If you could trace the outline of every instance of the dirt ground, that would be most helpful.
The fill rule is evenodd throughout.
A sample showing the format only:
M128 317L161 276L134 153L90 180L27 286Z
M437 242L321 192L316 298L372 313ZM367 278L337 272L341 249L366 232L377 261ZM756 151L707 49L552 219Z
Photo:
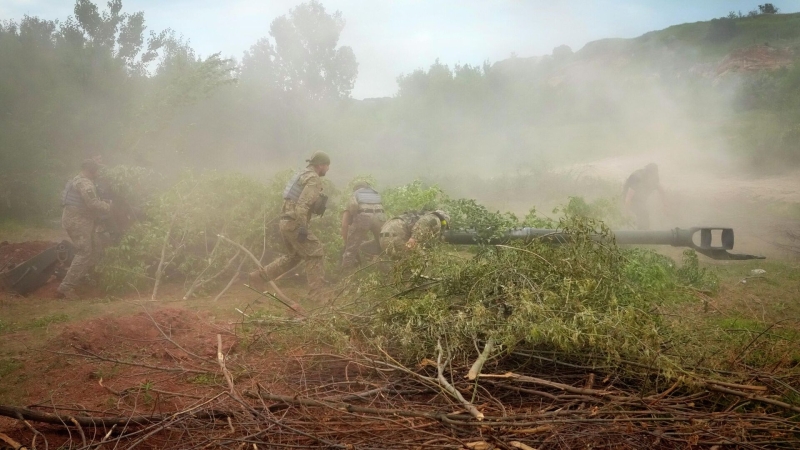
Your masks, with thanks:
M48 248L56 244L56 242L46 241L31 241L15 243L9 243L7 240L0 243L0 272L10 270Z

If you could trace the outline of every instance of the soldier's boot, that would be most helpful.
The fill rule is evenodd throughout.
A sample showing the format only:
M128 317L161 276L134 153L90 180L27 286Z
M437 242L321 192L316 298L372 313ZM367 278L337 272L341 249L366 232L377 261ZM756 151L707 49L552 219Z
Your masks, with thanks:
M72 288L66 287L62 284L57 289L56 297L60 299L74 300L78 300L80 298L76 292Z

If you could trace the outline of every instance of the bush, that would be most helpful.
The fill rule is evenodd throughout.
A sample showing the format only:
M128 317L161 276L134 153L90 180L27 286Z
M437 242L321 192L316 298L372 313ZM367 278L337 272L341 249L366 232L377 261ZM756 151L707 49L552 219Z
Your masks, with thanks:
M264 217L276 214L278 207L265 186L239 174L224 174L213 172L198 175L186 171L176 184L144 205L144 219L132 227L119 244L107 250L105 258L98 268L103 285L111 292L126 291L132 286L140 289L150 285L163 254L166 272L170 278L193 280L204 272L214 273L222 269L238 250L219 241L216 234L222 234L247 246L264 242Z
M434 354L437 342L441 342L451 355L465 359L474 357L476 343L492 338L507 352L530 349L555 351L587 364L600 359L610 362L633 361L661 368L665 374L672 374L679 365L673 358L661 351L673 332L656 312L659 305L689 298L689 290L681 289L688 284L705 284L710 278L697 268L690 256L687 264L678 269L672 260L649 250L624 250L612 245L598 243L592 236L598 233L607 236L609 232L600 222L568 215L559 222L559 229L574 236L570 244L552 245L539 241L487 248L469 260L440 252L408 258L394 274L411 274L402 293L372 300L371 305L377 311L370 330L376 344L393 350L411 364ZM439 280L430 288L431 280Z

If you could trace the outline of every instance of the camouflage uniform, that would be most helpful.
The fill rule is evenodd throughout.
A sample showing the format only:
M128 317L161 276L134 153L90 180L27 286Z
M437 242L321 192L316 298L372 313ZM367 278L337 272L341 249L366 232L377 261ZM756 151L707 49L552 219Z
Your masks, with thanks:
M102 255L103 251L96 233L96 221L104 214L110 213L110 205L98 198L94 182L82 174L78 174L66 187L62 201L64 208L62 216L62 225L70 238L75 248L75 255L66 275L58 289L62 293L71 292L94 265L98 263Z
M349 200L346 209L352 221L347 229L346 241L341 266L343 270L352 269L361 263L360 246L370 239L370 233L378 241L382 226L386 222L386 218L383 207L380 201L380 196L372 188L363 188L355 191Z
M432 212L426 213L407 213L389 220L384 225L381 229L380 238L380 244L381 250L391 257L396 258L402 257L407 250L406 244L412 238L422 245L434 238L438 238L441 234L443 227L440 217Z
M302 190L297 200L287 199L285 194L279 227L287 252L264 268L263 274L267 280L272 280L296 266L301 261L306 261L306 271L309 288L314 291L324 287L323 247L318 238L309 232L304 243L298 240L299 229L302 227L307 229L316 204L322 195L322 181L315 171L309 166L290 180L290 184L297 183Z
M650 229L650 216L648 206L649 197L658 189L660 184L658 172L643 168L635 171L629 176L624 185L623 190L625 196L630 189L634 192L630 202L630 209L634 214L636 218L637 229L642 230L646 230Z

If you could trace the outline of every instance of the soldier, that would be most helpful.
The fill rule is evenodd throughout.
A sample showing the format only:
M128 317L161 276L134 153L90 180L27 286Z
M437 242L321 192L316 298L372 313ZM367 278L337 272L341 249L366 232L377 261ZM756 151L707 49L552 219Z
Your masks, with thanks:
M394 259L400 257L406 252L440 237L442 232L447 229L450 218L448 214L441 210L437 210L429 212L407 212L386 222L381 229L380 238L380 249Z
M322 193L323 188L321 177L325 177L330 165L330 157L325 152L316 152L309 160L306 168L299 171L290 179L283 192L284 202L282 206L279 229L288 253L273 261L262 271L251 272L250 279L260 277L268 281L273 279L293 268L301 261L305 261L308 284L312 294L319 292L325 285L323 262L323 247L318 238L308 231L312 214L323 215L328 197Z
M633 172L626 181L623 188L623 196L626 209L636 215L637 229L642 230L646 230L650 228L650 221L647 203L653 192L658 192L663 206L665 206L665 199L664 192L659 180L658 167L654 162L644 167Z
M81 166L81 172L67 184L62 195L62 204L63 208L62 223L75 248L75 256L64 279L57 290L60 298L74 299L79 298L74 290L78 283L99 260L102 256L102 249L96 233L96 221L110 211L110 203L102 201L98 198L94 181L99 169L99 164L93 159L86 159Z
M374 236L375 241L379 241L381 229L386 220L380 194L376 191L365 181L358 181L354 186L353 193L342 216L341 232L345 245L341 265L342 271L349 270L358 266L361 262L360 253L360 247L369 237L370 232Z

